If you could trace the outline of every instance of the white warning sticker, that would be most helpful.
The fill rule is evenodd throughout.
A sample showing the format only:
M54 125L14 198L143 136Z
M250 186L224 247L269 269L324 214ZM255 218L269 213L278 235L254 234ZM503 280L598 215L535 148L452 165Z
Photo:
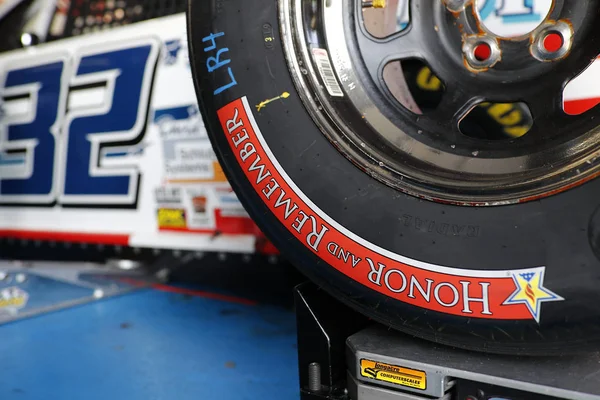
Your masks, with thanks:
M328 92L331 96L342 97L344 96L343 92L340 86L336 77L329 58L328 52L324 49L318 48L314 48L312 51L314 59L321 77Z

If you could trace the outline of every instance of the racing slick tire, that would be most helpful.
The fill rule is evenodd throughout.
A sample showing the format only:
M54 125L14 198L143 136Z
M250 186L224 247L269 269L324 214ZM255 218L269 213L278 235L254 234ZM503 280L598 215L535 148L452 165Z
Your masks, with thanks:
M535 195L492 204L460 202L412 192L390 182L377 159L371 159L373 169L354 160L347 139L332 140L314 109L326 114L325 105L315 100L313 109L302 92L305 88L291 64L308 76L318 69L290 56L289 48L299 45L291 42L283 4L274 0L192 0L188 12L190 58L201 112L215 151L236 193L256 223L290 261L315 283L356 310L393 329L439 343L485 352L534 355L589 351L600 339L600 183L593 170L584 179Z

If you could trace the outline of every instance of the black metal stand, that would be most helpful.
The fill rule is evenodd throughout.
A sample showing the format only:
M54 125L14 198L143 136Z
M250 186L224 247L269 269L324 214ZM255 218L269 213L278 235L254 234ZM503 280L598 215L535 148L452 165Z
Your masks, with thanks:
M326 399L347 399L346 368L346 338L367 326L368 320L345 306L311 283L304 283L295 288L295 299L298 335L298 354L301 396L301 400Z
M367 319L342 304L311 283L305 283L295 288L301 399L306 400L328 399L337 400L536 400L580 399L600 400L600 354L575 357L539 357L533 358L484 354L456 349L421 340L391 330Z

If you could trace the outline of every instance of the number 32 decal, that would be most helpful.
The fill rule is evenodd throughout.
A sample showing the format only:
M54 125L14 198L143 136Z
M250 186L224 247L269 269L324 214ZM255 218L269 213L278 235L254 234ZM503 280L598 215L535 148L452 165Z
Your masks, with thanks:
M0 203L47 204L91 205L96 204L129 206L136 203L140 177L139 168L133 163L103 165L103 155L108 151L126 153L143 139L147 118L149 99L160 47L158 39L146 38L133 41L96 45L80 49L73 54L29 55L20 59L11 58L0 70L4 72L0 80L0 100L4 100L4 107L11 111L0 117Z

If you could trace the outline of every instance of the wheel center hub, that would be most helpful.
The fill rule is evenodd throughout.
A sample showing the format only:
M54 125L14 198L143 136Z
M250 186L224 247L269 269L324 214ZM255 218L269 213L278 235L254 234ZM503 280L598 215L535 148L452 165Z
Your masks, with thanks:
M537 28L543 23L554 5L552 0L537 0L533 1L521 0L511 0L500 2L493 0L475 0L478 17L484 30L501 38L506 39L514 38L531 34Z
M496 26L494 30L487 26L483 18L487 13L488 4L495 2L488 0L442 0L443 4L455 19L448 27L460 35L462 44L461 49L463 54L465 67L474 72L480 72L488 70L500 62L507 68L514 70L530 68L535 63L557 61L567 57L573 44L574 29L564 12L557 15L559 19L551 19L552 12L557 10L556 0L548 1L546 5L547 11L542 19L540 14L531 14L542 21L529 31L525 31L520 35L506 35ZM514 7L518 6L525 7L525 3L513 1L509 3Z

